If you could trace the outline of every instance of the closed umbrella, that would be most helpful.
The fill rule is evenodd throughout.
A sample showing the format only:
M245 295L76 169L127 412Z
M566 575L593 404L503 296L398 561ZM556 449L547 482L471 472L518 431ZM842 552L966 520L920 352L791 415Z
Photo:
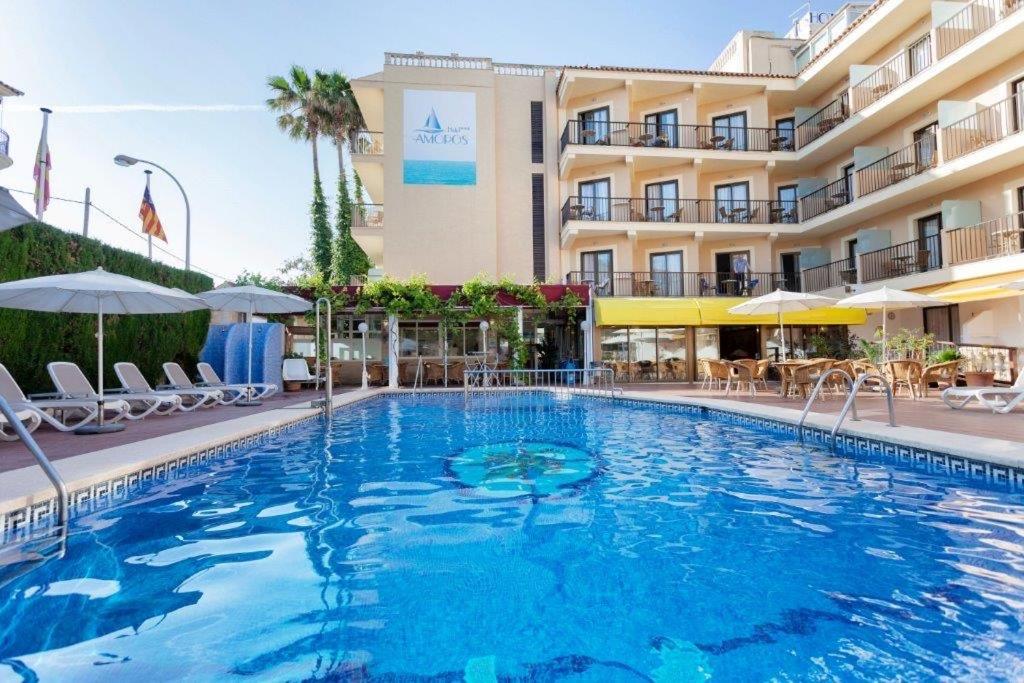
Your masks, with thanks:
M751 299L728 309L730 313L741 315L764 315L771 314L777 316L782 344L782 360L786 361L786 346L783 325L783 313L804 311L827 307L835 303L835 299L806 293L786 291L779 289L772 293Z
M838 301L835 306L845 308L860 308L872 310L881 310L883 322L882 330L882 361L886 362L886 328L887 314L889 310L915 308L942 305L946 302L933 297L912 292L895 289L884 286L882 288L851 296Z
M220 288L201 293L198 296L208 303L212 309L218 310L247 313L248 331L248 357L247 384L252 388L252 318L255 313L296 313L308 311L313 307L310 302L297 296L252 285ZM235 403L235 405L248 406L260 405L259 401L246 400Z
M133 278L108 272L100 268L92 271L46 276L4 283L0 283L0 307L47 312L97 314L97 347L98 355L97 390L101 407L99 425L84 425L76 433L91 433L124 429L122 424L102 424L104 383L104 338L103 315L108 314L157 314L178 313L209 308L204 301L184 291L165 287Z
M21 206L12 196L6 188L0 187L0 232L28 223L36 221L35 217Z

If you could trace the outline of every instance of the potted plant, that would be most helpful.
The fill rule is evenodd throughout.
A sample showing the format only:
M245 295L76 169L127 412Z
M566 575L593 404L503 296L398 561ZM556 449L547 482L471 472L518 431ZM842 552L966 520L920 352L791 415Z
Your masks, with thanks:
M981 349L980 351L968 354L965 360L964 371L965 380L968 387L988 387L993 385L995 375L992 354L988 349Z

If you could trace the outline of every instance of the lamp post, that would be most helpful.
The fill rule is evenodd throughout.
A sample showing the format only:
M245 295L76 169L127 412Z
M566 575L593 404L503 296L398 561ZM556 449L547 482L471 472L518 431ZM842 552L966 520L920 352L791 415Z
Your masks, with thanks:
M366 337L369 327L367 323L364 321L359 324L357 328L361 335L362 341L362 389L365 390L368 388L368 378L366 364Z
M139 163L147 164L156 168L162 171L169 176L181 192L184 200L186 212L185 260L185 270L189 272L191 263L190 254L190 204L186 193L183 187L176 177L165 168L154 162L135 158L124 154L120 154L114 157L114 163L120 166L129 167Z
M488 356L487 333L489 328L489 324L486 320L482 320L479 324L479 328L482 334L483 350L481 369L485 372L481 378L481 386L490 386L490 377L487 373L488 369Z

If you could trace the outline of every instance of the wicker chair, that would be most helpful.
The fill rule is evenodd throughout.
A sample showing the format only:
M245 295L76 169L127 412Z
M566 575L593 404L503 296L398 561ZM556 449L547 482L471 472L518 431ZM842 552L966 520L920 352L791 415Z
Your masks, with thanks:
M728 372L728 377L726 387L725 396L729 395L735 382L737 391L742 390L743 385L746 384L751 397L757 393L754 384L754 379L756 371L756 360L752 366L745 363L728 361L718 361Z
M837 373L830 376L828 383L828 388L833 392L839 394L845 394L847 390L846 380ZM831 368L841 370L846 373L855 380L856 376L853 366L853 362L848 360L836 361Z
M918 388L921 382L923 366L921 362L914 360L896 360L885 362L883 371L891 386L894 397L898 395L900 388L906 388L909 392L912 399L916 400L918 396Z
M451 361L448 367L448 380L449 384L455 383L461 385L464 381L466 365L464 361Z
M809 362L797 367L793 368L791 386L795 388L802 398L806 399L823 373L832 367L835 361L831 359L820 359Z
M703 359L705 366L705 381L708 389L712 388L721 389L724 381L728 392L728 386L731 379L730 372L727 362L713 359Z
M941 389L943 384L946 386L955 386L956 382L959 365L959 360L953 360L947 362L930 365L923 368L920 381L919 394L927 398L930 383L935 382Z

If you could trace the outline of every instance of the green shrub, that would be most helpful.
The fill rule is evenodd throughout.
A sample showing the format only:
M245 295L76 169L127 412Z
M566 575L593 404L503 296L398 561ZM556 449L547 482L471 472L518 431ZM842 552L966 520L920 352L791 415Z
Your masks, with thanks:
M57 274L79 272L102 267L111 272L195 293L212 288L212 280L204 275L167 266L138 254L108 246L98 241L67 233L45 224L33 223L0 234L0 282ZM4 364L26 392L46 392L54 390L45 367L50 361L71 361L77 363L94 383L96 374L96 315L86 314L44 313L0 308L0 363ZM105 316L105 374L107 387L118 385L112 364L121 361L133 361L153 384L162 377L162 362L174 360L193 366L207 334L210 317L208 310L183 314Z

